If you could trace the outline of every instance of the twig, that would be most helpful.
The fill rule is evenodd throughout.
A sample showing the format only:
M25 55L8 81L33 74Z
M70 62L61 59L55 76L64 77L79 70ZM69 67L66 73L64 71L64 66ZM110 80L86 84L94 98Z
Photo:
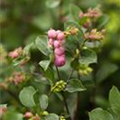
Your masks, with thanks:
M68 116L69 114L69 119L72 120L70 114L68 106L64 92L62 90L62 94L64 101L65 106Z
M74 70L73 68L72 70L67 80L67 81L70 80L71 76L72 77Z
M58 67L56 65L56 69L59 80L61 80L61 79Z
M64 92L63 90L61 93L63 97L63 99L67 113L69 115L69 119L72 120L70 114L68 106ZM61 79L58 67L56 65L56 70L58 75L59 81Z

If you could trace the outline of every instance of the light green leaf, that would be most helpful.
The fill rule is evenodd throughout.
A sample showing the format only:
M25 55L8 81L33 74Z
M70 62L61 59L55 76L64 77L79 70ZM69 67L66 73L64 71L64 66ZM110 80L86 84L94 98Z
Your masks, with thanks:
M47 0L46 2L46 6L49 8L54 8L60 5L61 0Z
M25 47L23 51L24 55L29 55L30 53L31 48L35 45L34 44L33 42L29 44L25 46Z
M116 65L112 63L106 63L102 65L101 66L96 75L97 82L102 82L104 80L116 71L118 70L118 69L117 65Z
M25 87L20 91L19 98L22 104L27 107L31 107L35 106L34 97L35 92L36 94L36 90L31 86L27 87Z
M80 21L79 15L81 11L82 13L82 10L77 6L73 4L70 6L70 12L73 19L74 20L78 22Z
M41 35L42 36L38 36L35 41L36 46L40 51L41 52L45 55L48 56L50 52L47 46L47 38L48 40L47 36Z
M42 60L44 61L40 61L39 64L44 70L45 72L47 70L50 64L50 60Z
M120 119L120 93L118 89L116 88L118 87L113 86L109 93L109 101L112 109L115 114L119 116Z
M4 120L23 120L23 115L22 114L11 111L8 111L3 117Z
M97 63L97 56L95 52L93 50L89 49L85 49L81 51L81 55L79 59L79 62L82 64L86 64Z
M65 91L67 91L71 93L76 92L80 92L86 90L86 89L83 85L80 80L75 79L71 79L67 84L67 85L65 89Z
M44 111L48 106L48 96L47 95L44 95L40 96L40 101L39 99L40 103L40 108Z
M100 108L97 108L95 109L90 112L89 113L90 120L114 120L112 115L108 112L107 111Z
M59 116L53 113L50 114L45 117L45 120L59 120Z

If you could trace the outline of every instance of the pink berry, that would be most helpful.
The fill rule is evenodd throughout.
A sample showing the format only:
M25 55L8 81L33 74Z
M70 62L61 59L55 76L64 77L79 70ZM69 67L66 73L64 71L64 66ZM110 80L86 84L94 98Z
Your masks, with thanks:
M63 66L63 64L64 66L66 62L64 54L63 56L55 56L55 65L59 67Z
M63 40L65 37L64 33L62 32L60 32L57 36L58 41L59 40Z
M56 33L57 31L57 35L63 31L57 30Z
M55 49L55 54L59 56L63 55L65 51L63 47L60 47Z
M53 38L53 39L57 36L57 32L55 30L51 29L48 31L48 36L49 38Z
M56 41L54 41L54 46L55 48L59 48L60 46L60 41L59 43L56 39Z

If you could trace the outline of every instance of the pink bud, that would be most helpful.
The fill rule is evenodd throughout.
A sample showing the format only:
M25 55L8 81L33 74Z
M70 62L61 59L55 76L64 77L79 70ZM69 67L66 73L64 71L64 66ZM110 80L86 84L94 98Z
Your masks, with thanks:
M84 16L84 13L80 13L79 16L81 18L85 17Z
M55 48L59 48L60 46L60 41L59 43L56 39L56 41L54 41L54 46Z
M17 58L19 55L17 51L14 51L9 53L9 57L13 58Z
M57 36L57 32L55 30L51 29L48 31L48 37L51 38L55 38Z
M65 37L64 33L62 32L60 32L57 36L58 41L59 40L63 40Z
M65 51L63 47L60 47L55 49L55 54L59 56L63 55Z
M55 65L59 67L63 66L63 64L64 66L66 62L65 57L64 55L60 56L55 56Z
M24 116L25 118L29 118L33 117L33 114L30 112L26 112Z

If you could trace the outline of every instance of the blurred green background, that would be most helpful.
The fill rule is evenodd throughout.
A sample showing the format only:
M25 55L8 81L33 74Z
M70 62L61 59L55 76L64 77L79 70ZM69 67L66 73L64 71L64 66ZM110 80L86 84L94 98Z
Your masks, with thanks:
M0 5L1 9L0 14L0 24L1 28L0 35L0 39L1 43L5 48L8 51L12 50L20 46L24 47L27 44L35 40L36 36L41 34L45 34L46 31L51 28L59 29L63 29L64 21L66 19L65 17L68 13L70 4L73 3L77 5L84 11L85 11L90 7L96 7L97 5L101 5L102 11L109 16L109 21L105 27L107 32L106 33L105 41L106 41L103 47L100 51L98 55L99 59L98 64L94 66L96 67L94 68L98 70L98 74L97 78L101 81L102 81L98 89L98 97L96 97L96 106L106 107L105 101L104 101L102 97L100 100L100 95L104 96L105 100L108 98L108 92L113 84L114 85L117 86L120 90L120 0L0 0ZM86 119L85 112L84 114L84 109L91 110L92 108L93 107L89 108L90 104L88 105L89 100L85 99L90 95L87 96L83 97L81 101L84 99L86 100L86 105L84 104L82 108L81 106L82 111L80 115L82 119Z

